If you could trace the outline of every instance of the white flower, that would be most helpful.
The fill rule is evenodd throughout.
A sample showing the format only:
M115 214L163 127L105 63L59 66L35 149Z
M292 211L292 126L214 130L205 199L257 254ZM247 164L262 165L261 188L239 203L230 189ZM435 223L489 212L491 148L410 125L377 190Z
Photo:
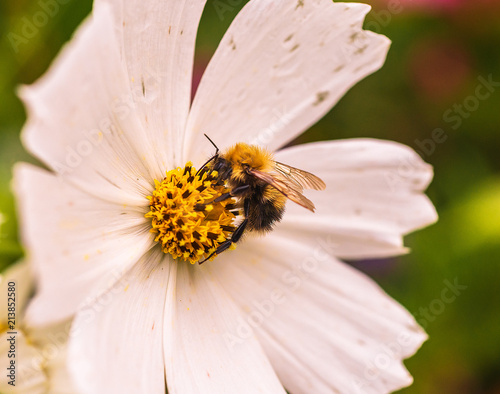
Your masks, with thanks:
M45 393L56 394L67 394L76 393L72 387L70 377L65 364L69 326L69 322L35 329L25 327L23 319L24 310L33 290L33 281L29 265L26 261L15 263L0 275L0 366L2 370L0 377L0 392L6 394L22 393L31 394Z
M290 393L382 393L411 384L411 378L401 360L413 354L427 337L410 314L367 278L338 259L392 256L405 253L401 236L436 220L434 207L422 193L432 178L432 170L411 149L389 141L353 140L314 143L276 151L276 160L315 173L327 183L327 190L308 194L318 208L314 214L290 202L284 220L266 237L248 237L233 251L228 251L201 266L174 260L154 243L150 220L145 218L155 179L162 180L166 172L191 161L198 168L214 151L203 134L209 135L222 150L239 141L261 145L273 151L290 141L323 116L353 84L382 66L390 42L385 37L361 30L368 5L333 2L329 0L252 0L243 8L223 38L202 79L192 105L190 101L192 66L196 31L205 0L96 0L92 18L85 22L45 76L21 92L29 115L23 135L25 146L51 170L20 164L15 173L24 241L38 273L39 290L26 315L31 325L47 324L76 314L68 359L77 384L84 393L164 393L166 384L169 393L284 393L283 385Z

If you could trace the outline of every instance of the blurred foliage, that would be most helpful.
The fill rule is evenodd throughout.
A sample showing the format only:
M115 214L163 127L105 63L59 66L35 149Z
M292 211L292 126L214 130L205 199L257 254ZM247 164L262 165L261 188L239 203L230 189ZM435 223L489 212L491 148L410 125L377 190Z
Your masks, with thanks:
M435 169L435 178L428 191L440 214L440 221L432 227L408 236L407 243L413 250L411 254L391 261L373 261L357 264L371 275L393 296L408 308L425 327L431 338L417 354L406 362L416 382L401 393L500 393L500 294L498 290L500 251L500 140L499 127L500 89L490 86L489 95L485 100L476 98L476 88L482 80L500 81L500 2L496 0L433 2L372 0L374 8L366 20L366 27L389 36L393 42L386 64L382 69L353 88L330 113L295 142L341 138L368 137L394 140L414 147ZM25 118L23 107L15 95L16 85L32 82L44 72L61 47L70 37L75 28L91 9L91 0L57 0L58 10L51 13L42 8L46 2L34 0L0 3L0 120L0 269L20 257L23 252L18 240L13 197L10 191L11 168L16 161L34 161L23 150L19 141L19 133ZM196 59L195 78L199 77L228 25L245 2L236 0L209 0L200 28ZM453 300L443 298L443 291L450 283L465 286ZM40 25L30 39L22 36L27 24L36 22ZM443 129L438 142L432 140L435 129ZM40 12L46 12L46 20L41 19ZM25 38L16 41L13 34Z

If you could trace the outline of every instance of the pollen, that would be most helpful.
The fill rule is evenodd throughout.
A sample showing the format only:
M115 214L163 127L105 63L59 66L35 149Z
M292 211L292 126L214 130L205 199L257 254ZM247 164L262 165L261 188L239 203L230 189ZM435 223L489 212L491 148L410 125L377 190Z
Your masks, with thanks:
M184 167L168 171L162 182L155 180L155 189L149 199L150 211L144 216L151 220L151 232L156 234L155 241L160 244L164 253L172 255L176 259L187 261L193 264L213 255L219 245L230 238L236 227L234 223L237 213L234 209L235 203L234 198L218 198L230 192L223 183L218 181L217 172L205 169L197 172L190 162Z

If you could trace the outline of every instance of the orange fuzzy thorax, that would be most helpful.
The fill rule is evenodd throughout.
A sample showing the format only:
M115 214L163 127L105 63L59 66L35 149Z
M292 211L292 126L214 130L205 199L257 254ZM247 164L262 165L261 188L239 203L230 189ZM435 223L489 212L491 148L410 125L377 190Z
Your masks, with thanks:
M272 170L274 161L272 153L261 147L244 143L237 143L225 152L224 157L230 163L233 170L233 177L237 178L244 178L245 174L244 171L244 167L247 166L253 169L265 172Z

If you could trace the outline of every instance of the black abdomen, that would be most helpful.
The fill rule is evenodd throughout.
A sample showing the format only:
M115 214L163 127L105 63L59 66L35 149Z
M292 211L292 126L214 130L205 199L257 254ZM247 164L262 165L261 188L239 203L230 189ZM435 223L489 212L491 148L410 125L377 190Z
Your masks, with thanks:
M249 199L249 212L247 216L248 220L248 229L253 230L267 232L272 230L274 225L282 219L285 209L285 205L273 199L268 199L264 198L264 190L258 190L245 199Z

